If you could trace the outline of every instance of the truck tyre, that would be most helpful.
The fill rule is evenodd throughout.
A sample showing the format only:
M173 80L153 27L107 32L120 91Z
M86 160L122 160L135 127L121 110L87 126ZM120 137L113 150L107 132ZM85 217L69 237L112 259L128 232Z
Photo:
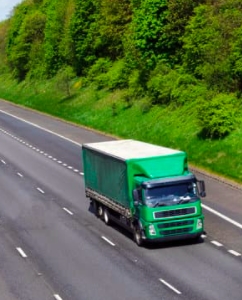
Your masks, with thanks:
M103 218L103 214L104 210L102 205L100 204L99 203L97 211L97 215L101 220Z
M140 247L143 246L144 242L142 238L142 233L141 229L139 225L136 225L134 228L133 234L135 243Z
M103 218L104 222L106 225L110 225L110 218L108 209L105 208L103 212Z

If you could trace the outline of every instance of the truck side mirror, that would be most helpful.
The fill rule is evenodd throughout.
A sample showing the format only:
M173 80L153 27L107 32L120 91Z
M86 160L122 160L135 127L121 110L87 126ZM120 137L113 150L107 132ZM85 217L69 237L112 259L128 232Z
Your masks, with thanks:
M206 183L202 180L201 180L197 182L198 184L199 195L202 197L206 197L205 184Z

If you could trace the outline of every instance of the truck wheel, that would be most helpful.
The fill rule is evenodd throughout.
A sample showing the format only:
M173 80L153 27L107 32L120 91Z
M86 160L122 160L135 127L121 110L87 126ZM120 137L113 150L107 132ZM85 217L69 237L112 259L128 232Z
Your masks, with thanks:
M97 216L102 219L103 217L103 206L102 205L98 205L97 212Z
M142 233L140 227L141 226L136 225L134 228L133 234L135 243L140 247L143 246L144 242L142 238Z
M103 214L103 218L106 225L110 225L110 219L108 209L104 209Z

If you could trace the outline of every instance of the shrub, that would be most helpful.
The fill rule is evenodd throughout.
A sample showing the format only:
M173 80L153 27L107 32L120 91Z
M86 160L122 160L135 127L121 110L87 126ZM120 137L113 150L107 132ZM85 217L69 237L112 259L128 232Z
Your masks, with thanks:
M75 73L72 67L68 66L66 66L59 70L55 78L57 88L64 93L66 97L70 97L71 95L71 82L74 77L75 77Z
M210 100L206 100L201 101L198 107L198 121L201 128L201 132L203 137L208 137L213 139L218 138L223 138L235 129L236 119L236 97L232 94L218 94Z
M196 101L197 99L202 97L206 97L207 91L207 90L206 86L194 78L192 75L184 73L179 73L174 83L172 88L171 95L172 101L176 103L176 105L184 105L185 103L192 102Z
M147 84L148 90L154 104L169 104L172 100L172 90L174 86L174 82L175 82L178 76L177 71L171 69L167 66L162 64L159 64L151 74L150 79Z

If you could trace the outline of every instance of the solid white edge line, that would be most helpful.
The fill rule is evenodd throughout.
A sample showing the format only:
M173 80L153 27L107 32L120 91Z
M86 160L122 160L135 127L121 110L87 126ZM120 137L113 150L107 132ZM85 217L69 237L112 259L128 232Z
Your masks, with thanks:
M36 124L25 120L12 114L6 112L2 110L0 110L0 112L1 112L14 118L22 121L33 126L35 126L35 127L47 132L55 135L66 140L79 146L82 146L82 144L76 142L57 133L55 133L55 132L44 128Z
M241 256L241 254L233 250L228 250L229 253L234 255L238 257L239 256Z
M160 278L159 281L161 282L175 292L175 293L180 294L182 293L167 282L164 280Z
M19 247L16 247L16 249L22 257L23 258L27 258L27 256L23 250Z
M63 210L67 212L68 214L73 215L73 213L71 211L64 207Z
M241 229L242 229L242 224L237 222L230 218L209 207L206 205L202 204L202 207L207 210L223 219Z
M104 236L101 236L103 240L104 240L112 246L114 246L116 245Z
M56 300L62 300L62 298L57 294L55 294L53 295Z
M216 241L211 241L211 243L219 247L222 247L224 245Z

